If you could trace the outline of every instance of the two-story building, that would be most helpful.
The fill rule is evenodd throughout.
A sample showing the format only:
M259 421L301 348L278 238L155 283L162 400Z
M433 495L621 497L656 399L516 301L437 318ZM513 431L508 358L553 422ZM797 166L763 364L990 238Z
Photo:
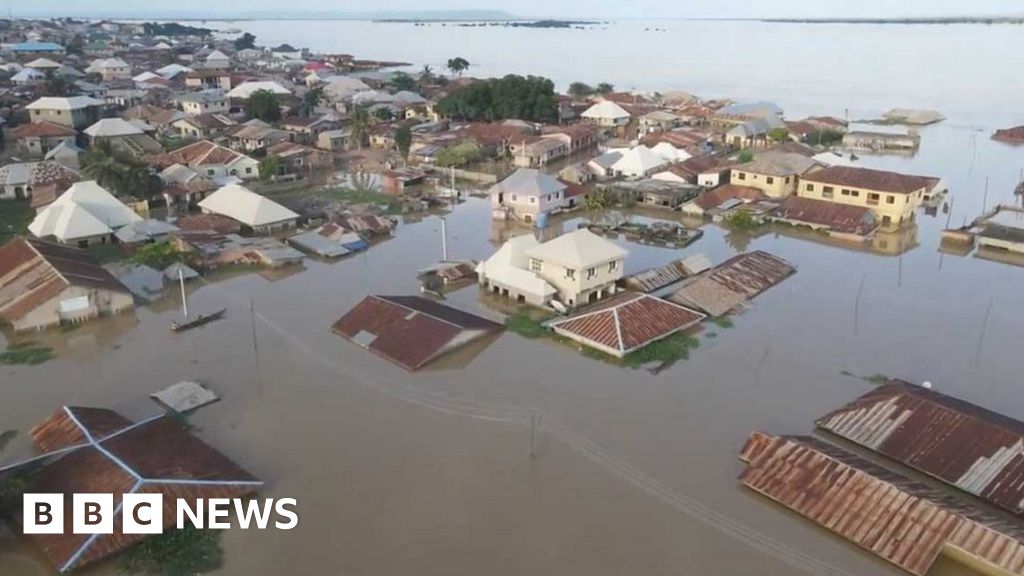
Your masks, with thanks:
M515 166L525 168L533 168L542 167L569 154L569 146L563 139L550 135L509 142L508 148Z
M768 152L757 155L751 162L736 165L731 168L729 182L737 185L757 188L770 198L784 198L796 193L799 178L815 169L820 167L814 160L800 154L781 152Z
M88 96L75 96L71 97L42 97L25 106L33 123L48 122L81 130L94 123L99 119L103 102Z
M599 300L616 292L616 283L623 275L624 260L629 253L612 242L584 229L579 229L541 244L530 234L511 238L493 255L477 267L478 281L487 291L505 296L520 302L540 306L548 306L555 298L568 308Z
M556 213L562 210L564 204L566 186L553 176L534 169L521 168L507 178L491 187L489 191L493 218L504 221L510 217L527 223L535 222L544 215Z
M219 90L215 89L186 93L181 95L176 98L179 107L184 113L189 115L212 114L227 114L230 109L230 101L226 94Z
M632 115L628 111L618 104L609 100L603 100L594 104L582 113L581 117L585 121L593 124L606 131L612 132L621 136L631 121Z
M912 220L914 212L941 182L938 178L910 175L858 167L834 166L806 174L801 177L798 189L798 196L869 208L883 226L903 223Z

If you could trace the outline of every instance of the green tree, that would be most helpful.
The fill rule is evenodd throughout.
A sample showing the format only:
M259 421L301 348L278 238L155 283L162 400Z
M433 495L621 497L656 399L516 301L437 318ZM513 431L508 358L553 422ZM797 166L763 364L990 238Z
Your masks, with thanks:
M350 142L355 145L357 149L361 149L364 142L368 139L371 122L370 114L367 105L358 105L353 109L351 114L350 137Z
M162 189L162 183L158 177L151 172L148 165L134 162L128 158L118 156L108 141L100 141L84 154L82 160L82 173L88 178L95 180L101 186L117 194L128 195L141 199L149 199Z
M479 121L493 121L507 119L519 119L540 122L555 122L558 118L558 107L553 83L546 78L529 76L508 75L500 79L494 78L475 82L452 92L439 101L436 108L437 112L446 117L462 120Z
M606 94L610 93L614 91L614 87L612 84L605 82L601 82L595 87L595 92L599 94Z
M388 83L391 88L396 91L414 91L417 87L417 83L415 79L407 73L399 71L393 74L389 80Z
M279 100L275 94L267 90L258 90L251 95L247 101L245 107L247 113L250 118L256 118L264 121L271 122L278 121L281 117L281 108Z
M431 85L436 82L436 76L433 71L431 66L425 64L419 76L419 82L421 86Z
M767 135L770 140L777 142L783 142L789 139L789 132L786 128L782 127L777 127L770 130Z
M234 46L236 50L252 49L255 48L255 42L256 36L248 32L246 32L241 36L234 40Z
M440 167L460 167L478 161L482 158L482 153L479 147L476 143L470 141L466 141L452 147L446 148L437 153L435 157L435 164Z
M412 142L412 134L410 126L404 123L396 129L394 137L397 147L404 160L408 161L408 158Z
M281 163L280 158L276 156L268 156L259 162L258 169L260 179L264 181L270 181L275 176L279 174Z
M391 122L394 118L394 114L390 108L385 107L381 107L374 110L374 115L377 120L384 122Z
M752 161L754 157L753 151L746 149L741 151L738 158L740 163L746 163Z
M318 85L311 88L304 94L299 108L300 114L307 117L312 116L315 111L316 107L320 105L324 98L324 88L322 85Z
M461 77L464 71L470 68L470 62L462 57L456 57L448 60L447 63L447 67L452 73Z
M594 88L587 84L582 82L573 82L569 87L568 94L576 98L582 98L594 94L595 90Z
M74 88L74 84L68 76L56 74L53 70L47 72L46 77L37 87L37 92L39 96L43 96L64 97L72 95Z

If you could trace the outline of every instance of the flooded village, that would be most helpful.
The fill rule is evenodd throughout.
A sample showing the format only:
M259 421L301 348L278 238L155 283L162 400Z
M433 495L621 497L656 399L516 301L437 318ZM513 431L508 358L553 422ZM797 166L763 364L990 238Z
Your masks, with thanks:
M1019 281L1024 265L1024 128L998 124L968 131L941 111L893 106L863 118L825 101L832 115L790 115L782 102L696 95L676 90L642 92L602 82L572 82L561 93L550 79L533 76L475 77L473 62L453 52L444 69L340 53L318 53L296 44L267 46L250 33L182 23L0 19L0 319L3 325L0 352L0 574L559 573L686 572L733 574L1024 574L1024 415L1017 350L1024 333ZM250 496L298 499L299 526L292 531L242 530L145 538L23 535L19 528L22 492L153 492L188 498Z

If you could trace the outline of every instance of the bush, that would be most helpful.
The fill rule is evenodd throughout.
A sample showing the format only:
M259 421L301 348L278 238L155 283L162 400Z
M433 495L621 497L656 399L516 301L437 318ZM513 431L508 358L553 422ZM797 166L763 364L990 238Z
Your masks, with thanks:
M513 314L506 319L506 328L510 331L530 339L535 339L545 335L546 331L541 322L533 318L526 312L521 311Z
M482 158L482 153L479 147L475 143L467 141L452 147L444 149L438 152L435 158L435 164L440 167L460 167L478 161Z
M137 249L130 259L133 263L145 265L161 270L175 262L182 261L184 254L168 242L160 242L143 245Z
M126 552L120 559L120 570L127 574L142 574L158 576L191 576L214 570L220 567L223 561L223 554L219 541L221 532L214 530L199 530L191 525L183 529L170 531L144 539L137 545Z
M749 230L756 229L760 225L749 212L743 210L739 210L733 212L722 220L726 225L732 228L742 230Z

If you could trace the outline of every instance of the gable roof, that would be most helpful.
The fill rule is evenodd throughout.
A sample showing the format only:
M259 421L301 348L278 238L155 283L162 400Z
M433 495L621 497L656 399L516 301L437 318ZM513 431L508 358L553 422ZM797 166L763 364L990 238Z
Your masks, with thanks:
M850 403L818 419L817 426L976 496L989 503L1019 515L1024 515L1024 422L994 412L962 400L900 380L891 380Z
M119 505L124 495L139 493L162 494L166 503L182 497L194 507L198 498L238 498L254 491L263 483L218 451L192 434L185 425L166 413L135 424L112 410L94 408L64 407L32 429L30 433L37 447L45 453L34 458L0 468L0 473L28 470L27 482L32 492L65 494L96 492L114 494L115 505ZM70 515L65 515L65 533L30 535L50 561L63 573L100 560L128 548L143 539L145 535L123 534L119 514L114 521L114 533L99 535L72 534ZM164 512L163 519L165 529L175 524L175 516Z
M143 129L132 123L121 118L103 118L98 121L87 128L83 132L87 135L94 138L101 137L118 137L134 135L140 135L146 133Z
M585 228L581 228L548 241L526 251L527 255L544 261L548 261L579 270L615 260L623 259L628 255L627 251L616 244L596 234Z
M529 271L529 258L526 252L540 244L532 234L524 234L508 239L491 257L477 265L476 272L482 277L486 277L504 285L517 287L524 292L546 298L554 295L557 291L554 287L542 278Z
M333 325L332 331L411 371L416 370L443 354L503 329L502 325L472 314L417 296L387 296L373 295L366 297Z
M199 207L205 210L230 217L246 225L254 227L267 225L298 219L298 214L271 200L236 183L231 183L222 187L200 202Z
M930 186L934 183L935 179L929 177L906 175L894 172L849 166L833 166L805 175L802 180L811 182L841 186L848 186L886 192L909 194Z
M70 286L104 289L127 293L127 289L106 270L94 262L86 251L32 238L17 238L0 247L0 317L9 322L18 320Z
M618 357L622 357L650 343L691 327L705 318L703 314L682 306L647 294L623 293L592 309L570 317L554 321L548 324L556 332L592 347Z
M26 110L64 110L62 111L75 110L95 106L101 106L104 102L88 96L74 96L72 97L42 97L25 106Z

